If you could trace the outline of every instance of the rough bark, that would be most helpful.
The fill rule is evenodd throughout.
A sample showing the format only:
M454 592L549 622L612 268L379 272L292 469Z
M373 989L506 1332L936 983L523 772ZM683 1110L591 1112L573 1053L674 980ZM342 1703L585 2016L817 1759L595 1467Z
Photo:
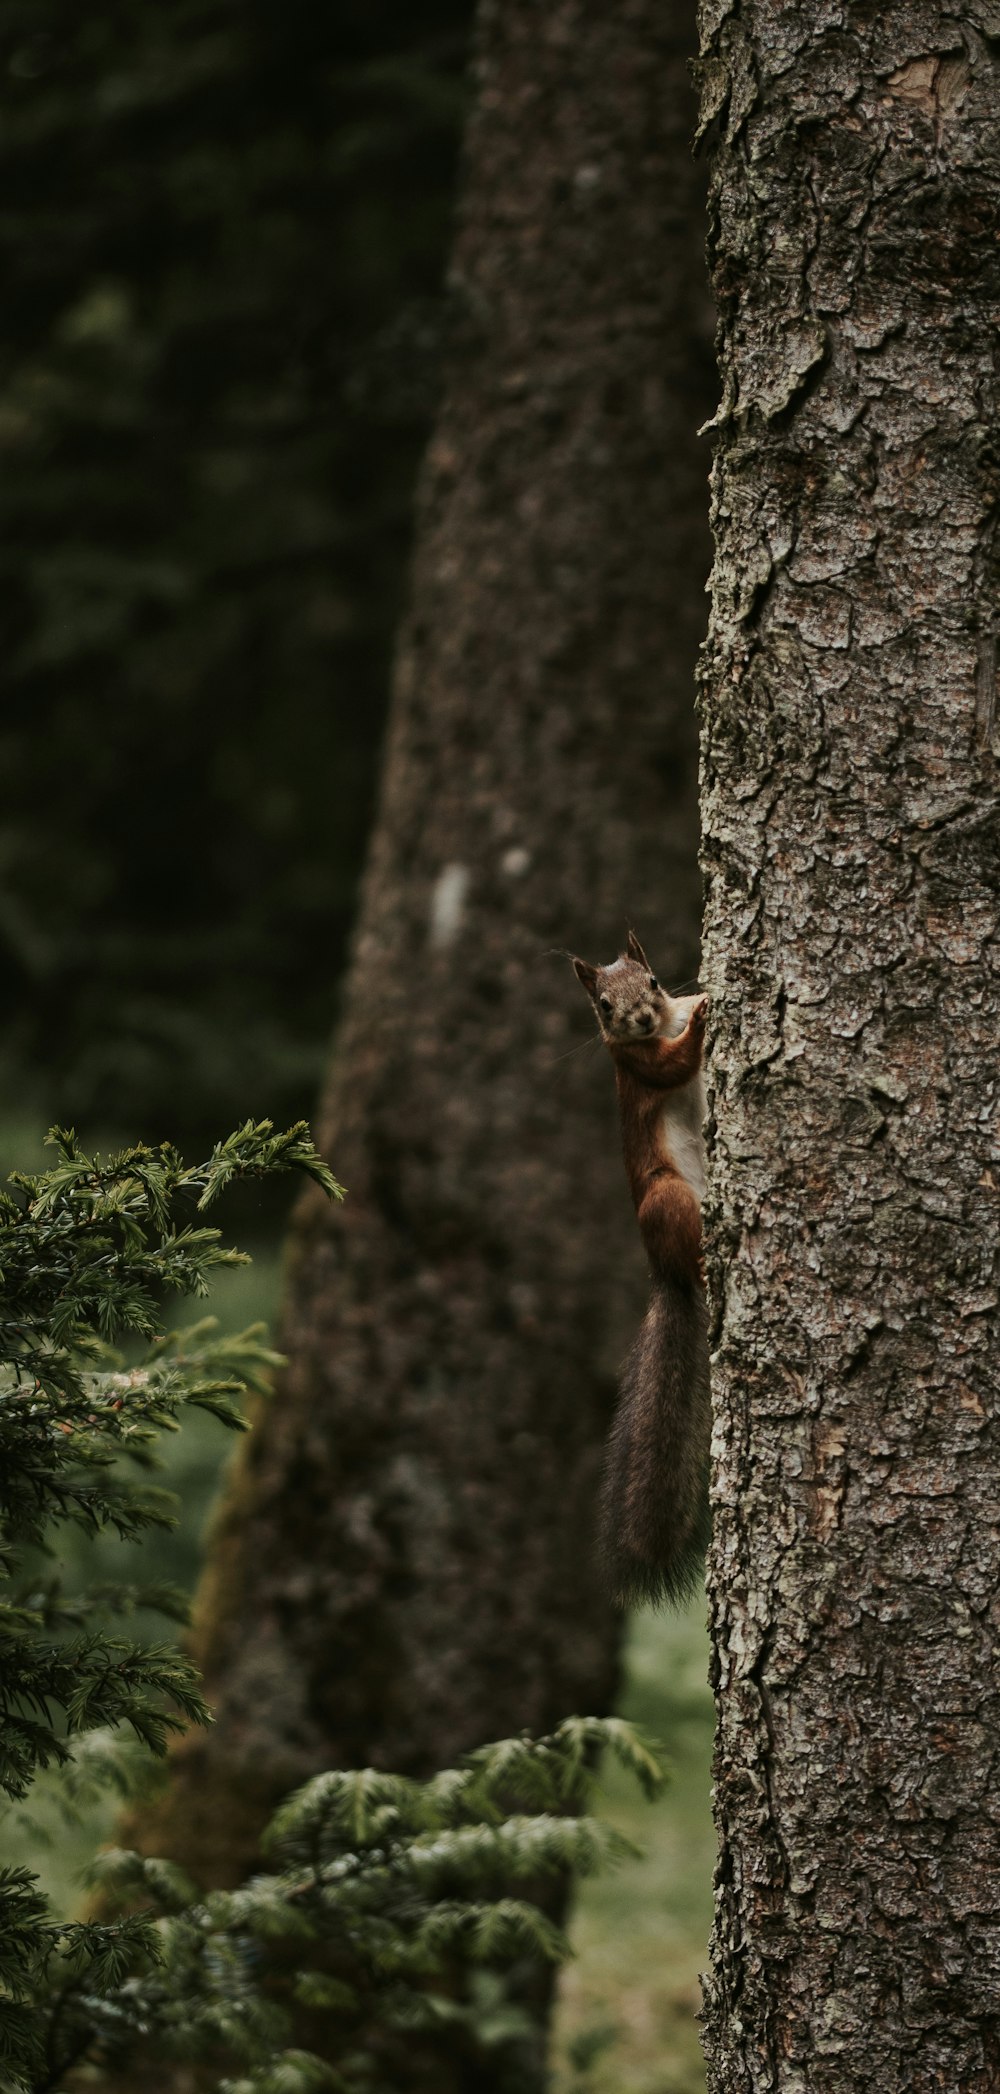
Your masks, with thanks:
M997 329L1000 318L1000 11L980 0L953 14L931 0L885 6L708 1L702 6L704 118L717 126L709 223L725 377L713 495L716 560L704 703L706 978L714 993L714 1159L708 1214L714 1321L717 1493L711 1600L719 1716L717 1806L721 1851L707 2029L711 2087L726 2094L983 2093L1000 2085L1000 1828L994 1767L1000 1700L1000 1482L996 1414L998 899L996 672Z
M553 945L609 955L631 915L671 984L695 968L697 884L691 682L709 557L696 426L707 410L706 299L686 71L693 16L639 0L609 10L595 0L508 0L482 9L478 71L452 277L457 327L444 402L420 490L411 613L399 654L383 791L322 1124L322 1141L350 1195L340 1213L307 1200L294 1225L282 1343L290 1361L229 1493L201 1602L198 1643L218 1721L181 1751L165 1812L146 1834L216 1882L240 1876L264 1809L292 1783L326 1764L374 1763L424 1773L489 1737L607 1706L615 1683L617 1630L594 1555L595 1496L616 1368L642 1297L642 1269L619 1159L610 1073L600 1052L565 1055L591 1036L576 984Z

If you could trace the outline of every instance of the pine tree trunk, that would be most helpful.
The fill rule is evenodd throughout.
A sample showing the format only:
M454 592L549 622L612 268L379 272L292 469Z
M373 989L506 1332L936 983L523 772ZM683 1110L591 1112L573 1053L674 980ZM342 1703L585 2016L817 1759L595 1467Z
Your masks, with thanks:
M714 1160L709 1212L718 1474L711 1606L719 1709L717 1804L721 1852L706 2044L715 2094L985 2093L1000 2086L1000 1844L996 1788L1000 1464L996 1437L998 893L996 674L997 327L1000 320L1000 11L972 3L956 18L933 0L864 8L705 1L704 121L717 121L709 236L722 322L724 398L714 479L716 562L705 693L706 979L714 988Z
M709 558L697 426L710 406L707 299L687 71L693 16L640 0L609 10L595 0L484 5L477 81L453 267L456 332L444 405L422 479L410 619L401 644L381 803L321 1127L325 1147L350 1193L341 1213L307 1199L295 1219L282 1341L289 1363L228 1495L201 1602L198 1643L218 1721L181 1751L166 1809L144 1835L216 1882L241 1876L264 1811L294 1782L325 1765L371 1763L422 1774L491 1737L607 1706L615 1685L617 1632L594 1553L594 1503L616 1369L644 1295L643 1265L619 1160L611 1070L590 1042L593 1020L558 946L608 957L634 919L668 981L694 973L698 890L691 684Z

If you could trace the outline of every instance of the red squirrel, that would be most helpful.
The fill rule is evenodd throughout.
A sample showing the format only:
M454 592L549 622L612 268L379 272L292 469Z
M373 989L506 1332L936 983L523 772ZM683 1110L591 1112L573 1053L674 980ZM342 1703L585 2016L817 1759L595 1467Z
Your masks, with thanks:
M618 1602L677 1599L697 1580L709 1534L707 1481L710 1420L707 1320L701 1250L701 1200L704 1189L704 1085L702 1069L707 997L672 998L662 989L632 931L624 954L604 969L574 958L574 968L594 1004L601 1033L614 1061L627 1177L651 1271L652 1291L644 1322L622 1369L617 1409L609 1438L601 1503L602 1546Z

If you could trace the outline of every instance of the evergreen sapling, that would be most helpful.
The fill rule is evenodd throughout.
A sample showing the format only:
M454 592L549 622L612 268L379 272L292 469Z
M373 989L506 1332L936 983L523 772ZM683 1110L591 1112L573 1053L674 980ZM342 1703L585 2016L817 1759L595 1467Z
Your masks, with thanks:
M510 1974L567 1954L565 1937L542 1908L549 1886L628 1850L626 1842L586 1813L596 1755L607 1746L652 1794L662 1780L657 1758L626 1724L573 1716L547 1738L503 1740L423 1784L369 1768L320 1774L281 1805L264 1839L262 1871L235 1891L203 1893L172 1863L114 1849L98 1856L90 1873L101 1892L101 1919L59 1920L28 1869L0 1870L0 2087L8 2094L51 2094L82 2062L141 2069L144 2055L200 2064L221 2094L392 2094L402 2054L426 2053L428 2086L435 2083L435 2057L495 2057L517 2089L537 2032L510 1990ZM216 1269L245 1261L196 1219L234 1178L302 1169L333 1198L342 1192L301 1124L279 1135L265 1122L245 1125L200 1166L186 1167L171 1147L129 1149L104 1161L84 1155L73 1134L54 1130L55 1166L36 1178L14 1174L0 1200L0 1782L11 1809L23 1801L41 1769L58 1768L70 1790L123 1779L114 1739L127 1732L160 1756L172 1730L210 1719L194 1668L172 1644L142 1645L116 1627L139 1605L183 1620L184 1595L142 1584L67 1591L55 1565L54 1539L67 1523L96 1536L108 1527L130 1542L173 1520L171 1500L146 1480L155 1439L193 1405L241 1429L241 1403L276 1363L262 1326L225 1338L208 1318L181 1332L164 1329L164 1292L204 1295Z

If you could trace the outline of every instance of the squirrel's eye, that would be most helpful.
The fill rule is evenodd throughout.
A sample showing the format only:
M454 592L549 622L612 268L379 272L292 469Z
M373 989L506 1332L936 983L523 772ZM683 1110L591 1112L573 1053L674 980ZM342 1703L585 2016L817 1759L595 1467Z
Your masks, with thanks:
M660 986L656 977L651 975L650 980L650 988L656 992Z
M599 999L600 1008L606 1015L610 1016L612 1009L611 1001L607 997L602 995Z

